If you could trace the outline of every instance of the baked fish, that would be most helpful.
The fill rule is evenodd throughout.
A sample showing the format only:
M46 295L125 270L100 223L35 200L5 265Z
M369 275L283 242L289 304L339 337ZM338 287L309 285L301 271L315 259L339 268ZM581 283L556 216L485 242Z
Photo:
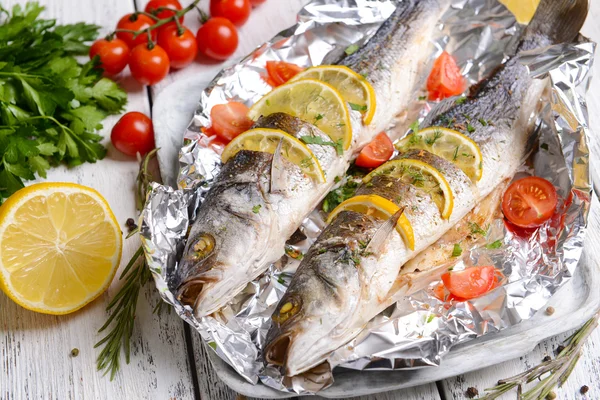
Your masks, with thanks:
M436 259L430 247L505 181L512 178L531 151L535 135L535 122L543 92L548 86L546 80L532 78L516 56L498 68L492 76L477 85L465 99L446 101L430 113L421 128L431 127L428 132L440 131L427 139L434 141L442 137L443 128L450 128L466 138L464 143L474 143L480 150L479 171L458 168L462 150L442 158L424 149L406 151L380 168L382 173L373 172L355 195L381 199L380 203L393 202L398 210L391 219L384 219L349 210L340 212L326 228L304 257L287 290L274 312L265 350L265 359L270 363L284 366L288 377L300 374L324 362L330 353L354 338L371 319L388 307L407 285L402 275L415 272L415 266L404 272L403 266L422 252L429 249L428 259ZM542 0L518 47L519 52L573 40L584 23L588 8L588 0ZM411 235L402 235L395 227L401 216L407 218L412 228ZM427 184L433 175L438 176L436 185ZM408 140L420 141L419 131ZM428 267L419 263L419 270Z

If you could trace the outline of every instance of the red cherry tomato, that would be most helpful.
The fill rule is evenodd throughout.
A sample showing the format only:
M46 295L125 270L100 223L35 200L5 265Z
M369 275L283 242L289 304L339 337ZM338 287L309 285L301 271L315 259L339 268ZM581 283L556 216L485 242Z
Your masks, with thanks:
M240 134L251 128L253 122L247 115L249 111L248 107L242 103L232 101L225 104L216 105L212 108L210 113L212 122L211 131L215 133L220 138L228 142Z
M121 152L130 156L134 156L138 153L143 156L155 147L154 140L154 133L151 119L145 115L139 112L130 112L123 115L111 131L111 141L114 147Z
M146 44L136 46L132 51L131 50L129 64L132 76L139 82L145 85L153 85L161 81L169 73L169 57L163 48L157 45L156 45L150 50Z
M495 268L492 266L478 266L476 267L471 267L461 271L453 271L442 274L442 280L444 285L457 301L467 300L477 298L490 291L495 285L497 281Z
M278 86L284 84L300 72L305 69L293 63L289 63L282 61L266 61L266 68L270 79L270 83L275 83L271 86Z
M445 50L434 63L433 68L427 80L427 88L429 92L429 100L441 100L445 98L460 94L465 90L466 84L465 78L461 74L455 59L448 53Z
M238 44L238 35L235 26L227 19L220 17L213 17L200 27L197 33L196 38L199 52L211 58L218 60L225 60L233 54L237 48Z
M392 142L386 134L382 132L370 143L362 149L356 161L357 166L365 168L375 168L389 160L393 153L394 149Z
M128 62L130 49L124 41L118 38L114 38L110 40L104 39L100 39L94 42L90 48L89 55L91 60L97 55L100 59L100 66L104 69L107 74L112 75L118 74L120 72L127 66Z
M138 31L149 27L155 23L151 18L141 14L127 14L120 19L117 25L117 29L124 29ZM133 33L127 32L117 32L116 34L118 38L124 41L131 50L137 45L147 43L148 37L146 33L141 34L134 39L133 37ZM151 33L152 39L155 40L156 36L156 32L154 29Z
M197 52L197 46L195 37L189 29L182 27L183 32L180 36L178 27L175 25L171 25L160 30L158 36L158 45L165 50L169 58L171 67L178 69L183 68L190 64L196 58Z
M150 0L147 4L145 8L145 12L150 13L156 15L159 19L164 19L175 15L175 11L168 10L164 10L157 12L158 8L164 7L175 10L181 10L182 6L178 0ZM183 23L184 19L184 15L179 18L180 23Z
M510 222L517 226L524 228L531 228L539 226L551 218L555 212L558 200L556 189L550 182L545 179L537 177L528 177L513 182L508 188L504 194L502 204L502 209L505 216Z
M222 17L227 19L237 26L243 25L249 17L251 9L251 5L249 0L210 0L210 13L212 17Z
M254 7L259 5L265 2L267 0L250 0L251 5Z

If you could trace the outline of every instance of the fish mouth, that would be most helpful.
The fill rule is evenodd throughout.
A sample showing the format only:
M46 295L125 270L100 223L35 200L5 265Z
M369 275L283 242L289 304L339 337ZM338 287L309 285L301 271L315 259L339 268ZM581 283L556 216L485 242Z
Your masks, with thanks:
M194 307L200 297L205 284L207 283L204 279L198 278L192 278L181 285L177 293L177 298L182 304Z
M278 337L272 342L268 345L266 349L265 358L269 363L280 366L284 365L287 359L287 355L292 341L291 334L285 334Z

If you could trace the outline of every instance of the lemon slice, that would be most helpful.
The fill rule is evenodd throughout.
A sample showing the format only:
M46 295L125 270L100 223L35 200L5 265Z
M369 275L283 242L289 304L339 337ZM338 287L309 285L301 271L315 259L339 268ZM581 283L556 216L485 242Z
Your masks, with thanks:
M515 16L516 20L521 24L527 24L531 21L539 4L540 0L500 0L500 2L506 6Z
M248 150L264 152L274 154L280 141L282 142L281 155L289 161L297 165L307 175L318 182L323 183L326 181L324 173L318 160L310 149L303 142L281 130L264 128L252 129L234 138L224 149L221 156L222 162L225 163L238 152L242 150Z
M48 314L65 314L75 311L93 300L107 289L119 265L122 245L122 235L118 224L105 199L93 189L71 183L41 183L24 188L12 195L0 208L0 288L14 301L27 309Z
M253 120L257 120L261 115L266 116L278 112L282 112L299 118L316 126L329 136L335 142L341 141L345 151L349 148L352 138L352 130L349 113L346 103L341 94L332 86L324 82L312 79L306 79L287 83L278 87L268 93L252 106L248 115Z
M316 79L327 83L336 88L347 102L351 104L351 107L363 113L363 121L366 126L372 121L376 108L376 97L375 92L372 86L363 76L344 66L334 65L326 65L309 68L297 74L292 80L293 81L304 79Z
M327 223L331 223L340 212L345 211L353 211L368 215L371 215L377 218L386 220L390 218L399 210L398 206L389 200L377 195L360 195L351 198L343 202L330 213L328 217ZM396 229L403 239L410 250L414 250L415 242L413 229L411 223L403 213L397 221Z
M474 182L481 180L483 169L483 159L481 151L476 142L457 131L442 127L430 127L421 130L408 136L396 144L396 148L401 152L405 152L415 149L424 149L453 163L459 167Z
M434 167L422 161L411 159L401 159L389 161L373 171L363 178L363 182L368 183L374 176L381 175L388 175L399 178L404 182L411 184L421 189L430 195L432 199L439 207L442 218L448 219L453 211L454 200L451 188L444 176Z

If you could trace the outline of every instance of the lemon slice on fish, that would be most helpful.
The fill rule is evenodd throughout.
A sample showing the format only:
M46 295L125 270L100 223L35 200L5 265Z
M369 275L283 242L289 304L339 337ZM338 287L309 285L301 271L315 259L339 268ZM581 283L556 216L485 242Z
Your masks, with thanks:
M415 149L424 149L453 163L459 167L474 182L481 180L483 169L483 157L479 146L471 139L457 131L442 127L429 127L420 130L416 133L411 134L396 144L396 148L401 152L405 152Z
M516 20L521 24L528 24L533 17L539 4L540 0L500 0L500 3L504 4L515 16Z
M40 183L21 189L10 197L0 208L0 287L10 298L23 307L33 311L49 314L65 314L75 311L93 300L108 288L119 265L122 245L122 234L118 223L104 198L93 189L70 183Z
M344 150L349 149L352 138L352 130L349 113L346 102L340 92L332 86L324 82L313 79L305 79L285 84L276 88L264 96L252 106L248 115L253 120L257 120L261 115L266 116L278 112L282 112L299 118L316 126L325 133L335 142L341 141Z
M324 173L317 158L314 154L303 142L281 130L264 128L258 128L247 131L235 137L224 149L221 156L222 162L225 163L237 153L242 150L247 150L263 152L274 154L280 142L282 143L281 150L281 154L284 158L298 166L305 174L321 184L326 181Z
M397 205L391 201L377 195L359 195L346 200L333 210L329 215L327 221L329 223L334 220L337 215L343 211L352 211L374 216L376 218L386 220L392 217L400 209ZM396 225L396 229L403 239L405 243L410 250L414 250L415 243L413 227L405 214L401 214Z
M389 161L373 171L363 178L363 182L368 183L374 176L381 175L388 175L399 178L406 183L411 184L429 194L434 202L438 205L442 218L448 219L452 212L454 204L454 200L451 188L444 176L434 167L422 161L411 159L401 159Z
M341 94L344 99L349 103L352 108L362 112L364 124L367 125L372 121L376 108L376 97L374 89L365 77L344 66L336 65L323 65L309 68L297 74L292 80L293 81L304 79L316 79L327 83L336 88Z

